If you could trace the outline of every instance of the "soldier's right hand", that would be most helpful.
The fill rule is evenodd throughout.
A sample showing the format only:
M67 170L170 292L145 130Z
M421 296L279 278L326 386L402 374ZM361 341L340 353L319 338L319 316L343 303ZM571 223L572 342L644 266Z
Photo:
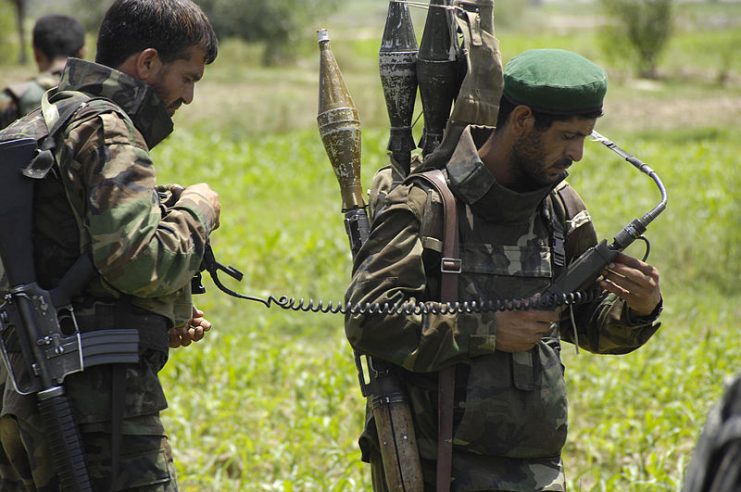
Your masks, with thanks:
M197 194L207 201L215 213L215 224L214 229L219 228L220 206L220 200L217 192L216 192L206 183L200 183L186 187L184 192L192 192Z
M559 315L557 311L528 310L524 311L507 311L497 312L495 316L496 338L496 350L507 352L522 352L529 351L545 336L553 332L559 321Z

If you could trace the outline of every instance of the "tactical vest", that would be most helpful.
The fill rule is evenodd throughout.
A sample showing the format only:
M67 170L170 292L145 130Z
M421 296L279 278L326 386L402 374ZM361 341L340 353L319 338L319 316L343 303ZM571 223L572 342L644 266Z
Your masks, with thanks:
M535 459L558 456L566 439L567 427L566 391L560 359L560 339L557 331L529 352L514 354L500 352L459 365L456 377L456 395L454 444L477 454L523 459ZM528 224L521 224L517 241L502 241L502 236L510 233L511 225L477 227L480 220L462 200L457 200L460 245L461 271L459 275L459 298L464 300L523 298L546 289L570 259L565 239L567 232L589 220L584 204L573 189L561 184L545 198ZM440 288L439 279L441 253L443 249L443 208L439 195L420 179L420 185L427 190L427 201L420 226L420 239L424 248L423 259L428 276L428 295L431 300L437 298ZM434 428L437 423L422 411L438 389L436 375L401 370L400 377L406 381L413 412L417 413L419 428ZM387 171L378 174L371 192L372 218L382 209L386 194L394 187ZM512 405L511 410L503 411L496 428L485 428L491 422L492 392L498 393L497 404ZM422 434L417 437L423 457L430 459L435 437ZM413 173L407 180L416 180ZM500 434L507 428L508 435Z
M22 137L37 139L40 149L51 149L55 159L43 160L33 170L35 177L40 178L34 180L34 261L36 268L37 282L43 289L50 289L57 285L66 272L81 255L82 218L78 217L66 191L58 163L65 128L72 119L81 119L108 111L113 111L125 118L130 118L117 106L105 98L93 98L77 91L69 97L53 104L42 100L42 106L14 123L0 133L0 142ZM151 349L167 355L169 340L167 331L171 323L164 317L133 307L128 296L123 295L118 299L102 299L81 295L74 302L79 328L83 331L122 327L137 327L140 332L140 350ZM56 204L52 208L49 203Z

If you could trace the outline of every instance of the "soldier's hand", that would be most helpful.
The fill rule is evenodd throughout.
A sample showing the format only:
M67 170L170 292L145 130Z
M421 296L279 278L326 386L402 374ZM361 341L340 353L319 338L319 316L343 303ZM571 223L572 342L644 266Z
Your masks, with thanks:
M218 228L219 224L220 210L220 200L217 192L215 192L207 183L200 183L186 187L184 191L196 193L206 200L214 211L215 215L215 228Z
M661 293L659 283L659 273L656 268L644 262L620 252L612 263L604 270L600 284L603 289L615 294L625 300L632 312L639 316L647 316L652 313L661 300Z
M559 320L559 315L557 311L528 310L524 311L509 311L497 312L495 316L496 336L496 350L507 352L520 352L529 351L545 336L553 332Z
M193 342L197 342L204 338L206 333L211 329L212 325L208 320L204 318L204 313L193 305L192 317L187 323L181 326L172 328L169 333L170 338L169 345L172 348L185 347L189 345Z

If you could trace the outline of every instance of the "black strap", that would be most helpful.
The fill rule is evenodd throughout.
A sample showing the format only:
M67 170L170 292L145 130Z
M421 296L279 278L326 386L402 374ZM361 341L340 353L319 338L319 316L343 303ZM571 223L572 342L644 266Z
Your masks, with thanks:
M549 211L548 213L550 220L552 236L551 241L552 252L553 256L552 261L554 266L559 269L565 266L566 262L565 239L565 233L564 222L566 218L564 209L558 198L554 198L553 194L546 197L545 205Z
M50 129L47 124L48 133L43 139L40 145L36 156L22 173L31 179L43 179L54 166L55 162L54 152L56 147L56 138L58 133L63 130L78 110L84 106L91 98L85 96L83 97L74 97L69 100L60 101L54 105L59 112L59 117ZM48 98L48 92L43 97Z
M122 427L124 415L126 380L125 376L126 372L126 366L122 364L113 364L112 366L111 429L111 492L117 491L117 484L119 476L121 443L122 437Z

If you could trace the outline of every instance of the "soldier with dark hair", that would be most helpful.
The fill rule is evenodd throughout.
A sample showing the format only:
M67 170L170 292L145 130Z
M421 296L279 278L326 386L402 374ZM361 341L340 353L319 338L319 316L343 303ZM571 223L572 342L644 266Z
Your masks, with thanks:
M174 111L193 100L195 84L202 78L206 66L217 58L217 39L206 14L191 0L115 0L101 25L97 63L70 58L57 88L45 93L44 112L36 110L0 132L0 142L29 136L43 145L54 142L53 157L34 187L33 246L37 284L51 290L80 255L89 255L97 275L72 302L81 332L135 327L139 334L139 363L94 366L65 377L64 386L81 433L93 490L177 490L171 451L159 414L168 405L157 375L167 360L169 349L200 340L211 325L191 303L191 279L199 270L210 233L218 227L220 210L219 196L207 184L158 186L149 151L172 132ZM59 490L59 479L52 465L51 454L33 395L19 395L7 383L0 418L0 440L5 454L0 453L0 490Z
M458 215L459 258L442 258L445 248L443 197L425 181L411 177L388 193L375 215L370 236L357 255L347 300L353 305L367 303L435 302L440 299L444 273L456 275L458 301L478 301L528 298L547 289L558 274L598 240L582 198L565 182L568 167L582 159L584 140L590 136L601 113L608 79L603 69L573 52L558 50L530 50L512 59L504 70L504 86L497 129L470 125L463 131L444 169L446 183L456 200L447 213ZM438 376L449 367L456 367L452 407L452 473L438 490L471 491L565 491L561 454L567 432L567 403L563 368L560 357L561 339L595 353L623 354L642 346L658 328L656 321L662 305L658 270L621 252L602 274L594 300L584 304L513 311L376 315L348 314L345 327L348 340L358 352L392 363L410 402L426 490L435 490L438 449ZM375 491L387 491L373 418L369 418L360 442L364 459L371 463Z
M56 85L69 57L83 58L84 54L85 33L82 25L74 18L63 15L49 15L39 18L33 28L33 45L34 57L40 74L30 81L9 86L0 93L0 129L7 127L12 122L28 113L39 106L43 93Z

